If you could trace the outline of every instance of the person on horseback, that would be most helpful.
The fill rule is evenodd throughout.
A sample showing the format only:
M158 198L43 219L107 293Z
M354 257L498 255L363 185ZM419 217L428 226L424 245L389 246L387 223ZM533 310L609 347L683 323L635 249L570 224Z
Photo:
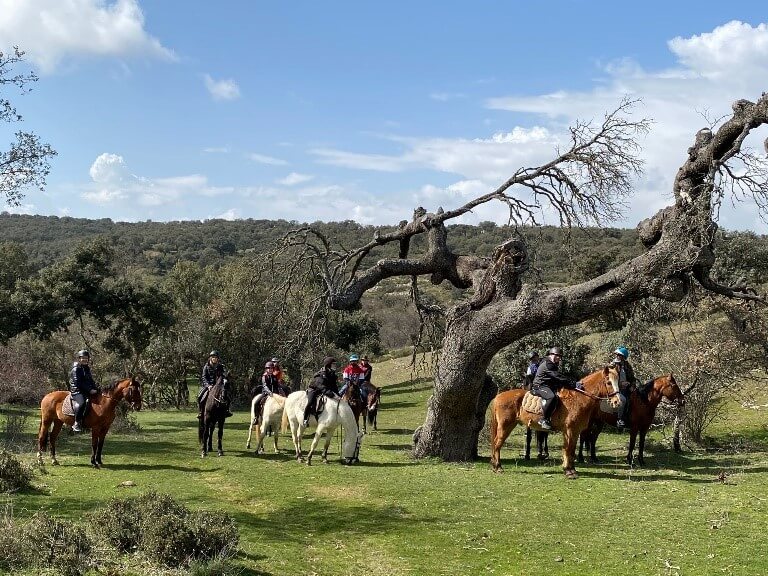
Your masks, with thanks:
M368 395L370 391L375 390L372 383L372 372L373 368L369 362L367 355L362 355L360 362L360 366L364 372L361 382L360 389L364 404L366 407L368 403Z
M332 397L340 397L341 395L337 384L336 363L336 359L332 357L326 357L323 362L323 367L314 376L307 389L307 404L304 411L303 420L303 427L308 426L310 416L314 414L317 418L317 412L316 401L320 396L325 395Z
M539 365L541 361L538 351L534 351L529 354L528 359L529 363L524 376L523 383L523 389L530 390L537 371Z
M619 384L621 399L621 403L617 417L617 427L621 432L625 426L629 426L630 403L631 393L636 386L637 382L632 365L628 362L629 352L625 346L619 346L614 352L615 357L612 363L619 367Z
M283 395L287 396L291 392L291 388L285 381L285 373L277 357L273 357L270 361L274 364L273 374L279 381L284 393Z
M540 427L546 430L552 430L551 416L556 408L558 402L557 391L562 388L575 389L584 389L580 382L574 381L559 373L559 367L562 357L562 350L558 347L552 347L538 367L532 384L531 393L541 398L543 417L538 423Z
M75 422L72 428L72 432L81 432L82 421L85 414L87 403L91 395L98 393L98 388L92 376L89 364L90 358L90 352L84 349L77 352L77 361L74 363L70 372L70 379L69 384L72 397L72 402L78 406L75 418Z
M349 358L349 363L343 371L343 385L339 391L342 397L348 387L353 384L358 384L358 389L360 392L360 397L365 406L366 400L363 394L363 385L366 371L359 365L359 355L352 353Z
M199 409L198 419L202 419L205 405L211 387L215 385L218 378L225 377L227 371L220 359L220 355L218 351L212 350L209 355L208 360L203 367L202 371L200 391L197 398ZM226 413L225 417L229 417L233 415L229 409L229 398L227 393L225 393L225 403Z
M263 410L263 406L269 396L276 394L283 396L287 396L289 392L283 383L279 378L279 369L273 361L267 361L261 380L261 391L258 396L254 399L255 405L254 413L260 417Z

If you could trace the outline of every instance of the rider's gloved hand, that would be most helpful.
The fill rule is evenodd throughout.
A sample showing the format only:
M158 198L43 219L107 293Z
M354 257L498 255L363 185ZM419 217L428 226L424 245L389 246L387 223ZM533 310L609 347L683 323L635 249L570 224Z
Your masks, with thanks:
M584 391L584 384L583 386L582 382L577 382L575 388L575 389Z

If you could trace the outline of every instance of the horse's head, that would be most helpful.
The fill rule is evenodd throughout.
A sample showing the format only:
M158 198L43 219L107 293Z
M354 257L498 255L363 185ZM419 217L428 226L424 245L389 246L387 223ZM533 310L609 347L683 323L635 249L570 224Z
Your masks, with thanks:
M604 391L600 395L606 394L609 398L609 403L612 407L616 408L620 405L619 384L620 375L618 366L612 363L605 366L602 371Z
M128 385L124 390L123 398L127 401L132 408L137 411L141 410L142 403L141 384L137 377L131 377Z
M675 402L680 405L683 405L684 401L684 395L682 391L679 387L672 373L655 379L653 385L661 394L665 398L670 401Z
M381 392L381 388L377 387L369 392L368 397L368 405L367 407L369 411L376 410L380 402Z

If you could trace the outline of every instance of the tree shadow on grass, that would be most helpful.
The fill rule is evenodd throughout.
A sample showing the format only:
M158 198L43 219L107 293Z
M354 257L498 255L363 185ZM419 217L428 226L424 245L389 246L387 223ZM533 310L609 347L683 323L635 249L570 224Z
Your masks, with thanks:
M416 380L403 382L382 387L382 403L386 402L387 398L400 394L406 394L425 391L433 389L433 378L421 378Z
M377 431L378 434L391 435L403 435L412 436L414 429L398 428L379 428Z

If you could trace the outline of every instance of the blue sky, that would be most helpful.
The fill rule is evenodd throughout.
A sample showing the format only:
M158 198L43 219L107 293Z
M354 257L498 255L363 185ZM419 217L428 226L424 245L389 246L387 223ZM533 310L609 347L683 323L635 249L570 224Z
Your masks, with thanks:
M30 189L16 212L136 221L223 218L280 218L303 221L352 219L365 224L392 224L409 217L415 206L452 208L499 185L520 167L547 161L575 119L599 119L626 95L644 99L636 113L656 122L644 143L645 172L619 226L631 226L671 202L671 182L697 130L727 113L735 98L755 99L768 88L768 28L764 2L715 3L641 2L302 2L127 0L0 0L0 50L19 44L41 79L25 96L7 93L25 118L24 128L33 130L58 151L45 193ZM726 228L768 232L751 205L723 206L721 221ZM502 205L480 207L462 221L506 220ZM752 144L759 149L767 133L759 133ZM0 143L12 128L0 130Z

